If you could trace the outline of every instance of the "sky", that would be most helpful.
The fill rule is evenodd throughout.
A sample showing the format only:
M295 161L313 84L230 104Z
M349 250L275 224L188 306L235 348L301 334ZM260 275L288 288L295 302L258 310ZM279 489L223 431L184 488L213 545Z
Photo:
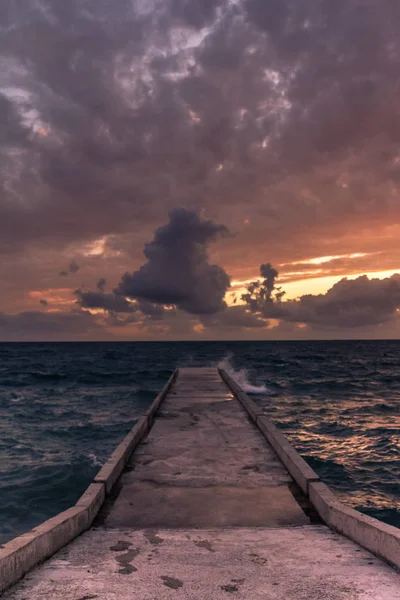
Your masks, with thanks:
M205 0L20 0L0 5L0 341L276 339L378 339L400 338L400 35L400 5L398 0Z

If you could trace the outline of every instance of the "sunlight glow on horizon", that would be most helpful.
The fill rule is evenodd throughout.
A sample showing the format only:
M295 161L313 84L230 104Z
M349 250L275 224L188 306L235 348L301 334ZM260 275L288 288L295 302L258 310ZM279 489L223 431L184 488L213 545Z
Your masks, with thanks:
M327 256L317 257L300 261L285 263L280 264L279 267L288 266L298 264L313 264L318 265L330 262L334 260L345 258L353 259L358 258L362 258L371 254L372 253L351 253L353 254L348 254Z
M361 272L346 275L318 277L312 278L286 283L280 278L277 279L278 287L283 284L283 288L286 293L283 299L295 299L302 295L313 294L313 295L326 293L333 285L346 278L352 280L365 275L371 279L384 279L390 277L395 274L400 274L400 268L396 270L374 271ZM238 299L236 304L243 304L240 296L246 292L246 286L253 281L263 281L259 276L251 279L238 281L232 280L232 289L227 293L226 300L228 305L232 305L235 295Z

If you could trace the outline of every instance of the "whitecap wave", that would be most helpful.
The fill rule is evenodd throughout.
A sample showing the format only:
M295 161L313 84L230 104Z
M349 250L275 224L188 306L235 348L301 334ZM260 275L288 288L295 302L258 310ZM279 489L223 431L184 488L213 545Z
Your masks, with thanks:
M249 378L247 369L243 368L235 370L232 364L232 355L228 355L218 362L218 368L223 369L227 372L234 381L246 392L252 394L265 394L269 391L266 385L261 385L257 386L249 382Z
M103 466L103 462L99 460L95 453L91 452L93 453L88 453L88 457L93 466L99 467Z

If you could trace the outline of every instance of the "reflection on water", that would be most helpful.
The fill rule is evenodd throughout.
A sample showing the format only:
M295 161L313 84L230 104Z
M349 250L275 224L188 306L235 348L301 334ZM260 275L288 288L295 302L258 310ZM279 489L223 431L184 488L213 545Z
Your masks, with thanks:
M336 346L341 344L326 345L324 353L318 356L309 351L314 344L304 345L304 354L292 356L296 345L276 347L265 367L257 364L249 369L249 375L266 380L270 393L255 396L255 400L276 425L281 428L306 460L336 492L342 501L370 515L400 527L400 487L399 483L400 429L400 374L398 370L400 346L397 342L379 342L379 346L385 345L384 359L379 363L370 343L353 343L343 347L343 341L341 350L346 350L345 357L339 358Z

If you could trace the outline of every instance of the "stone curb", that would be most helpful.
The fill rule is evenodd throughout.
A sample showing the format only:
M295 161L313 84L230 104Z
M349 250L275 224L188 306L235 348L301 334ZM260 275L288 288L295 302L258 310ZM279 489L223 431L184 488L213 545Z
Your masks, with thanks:
M147 434L151 428L156 412L176 378L180 370L176 369L165 386L144 415L126 436L74 506L37 526L30 531L9 541L0 548L0 595L7 589L19 580L34 567L51 556L90 527L101 507L107 494L111 491L112 487L117 480L134 449Z
M106 490L106 495L109 495L113 487L123 471L126 464L134 450L151 429L154 420L154 416L176 378L179 370L175 370L163 389L153 402L143 417L139 420L114 451L109 460L102 467L94 479L94 483L104 483Z
M288 440L262 412L259 407L255 404L235 381L223 370L219 368L219 372L222 378L249 414L261 432L273 448L290 474L307 496L308 494L308 487L310 482L319 481L319 477L293 447Z
M309 495L309 486L311 482L319 481L319 477L302 457L298 453L283 434L279 431L267 417L263 416L257 416L256 424L272 446L287 469L290 474L306 495Z
M343 504L297 452L280 430L264 415L259 408L224 370L218 369L222 378L252 418L264 436L271 445L287 469L289 473L306 494L322 519L330 528L349 538L395 567L400 569L400 529L368 516Z
M108 496L116 482L120 476L128 460L135 448L148 433L148 419L146 416L139 419L139 420L114 451L109 459L101 468L94 479L94 483L102 483L105 485L106 495Z
M255 422L257 420L257 416L263 414L259 407L249 397L239 385L230 377L226 371L222 369L218 369L219 374L236 397L244 407Z
M43 523L29 532L6 543L0 551L0 594L24 576L27 572L39 563L51 556L70 541L89 527L93 519L90 508L83 506L74 506Z
M326 485L321 482L312 482L310 486L310 500L326 524L331 528L349 538L398 569L400 569L400 529L363 514L343 504Z

